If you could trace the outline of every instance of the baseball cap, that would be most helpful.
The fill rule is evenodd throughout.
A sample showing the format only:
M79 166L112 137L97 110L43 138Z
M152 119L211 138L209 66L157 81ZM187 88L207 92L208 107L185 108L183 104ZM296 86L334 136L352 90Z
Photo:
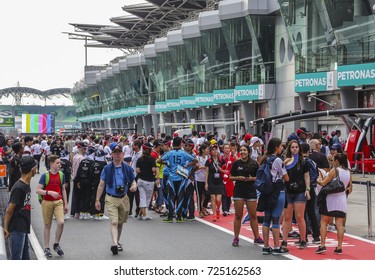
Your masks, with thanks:
M253 136L249 133L247 133L244 137L244 141L250 140L252 137Z
M84 142L79 142L77 145L78 148L86 148L89 146Z
M31 169L37 165L37 163L33 157L29 155L21 157L20 162L21 169L22 173L27 173L31 171Z
M184 143L186 144L194 147L195 146L194 142L190 139L187 139Z
M260 141L260 138L259 138L255 136L251 138L250 142L250 146L253 146L256 142Z
M305 127L301 127L299 128L298 128L296 132L297 132L297 135L303 134L301 133L308 134L309 133Z
M112 153L121 152L122 152L123 148L121 144L118 144L114 142L112 142L110 146Z
M152 150L154 146L150 143L146 143L142 145L143 150L144 149L148 149Z
M338 150L338 151L342 149L340 148L342 148L340 144L336 143L335 143L329 148L332 150Z

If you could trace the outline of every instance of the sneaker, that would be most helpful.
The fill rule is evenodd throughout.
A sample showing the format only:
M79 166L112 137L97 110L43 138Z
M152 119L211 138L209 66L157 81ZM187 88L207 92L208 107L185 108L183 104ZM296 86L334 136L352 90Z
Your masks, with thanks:
M313 244L320 244L321 242L320 238L318 236L317 238L313 238L312 243Z
M273 249L270 247L266 248L265 246L262 250L262 254L265 255L269 255L273 253Z
M109 217L105 215L101 215L100 218L102 220L109 220Z
M50 248L45 248L44 253L45 257L48 258L52 258L52 254L50 250Z
M64 254L63 250L61 248L58 243L55 243L53 246L53 248L57 253L59 256L63 256Z
M263 244L264 243L263 239L259 236L259 237L254 239L254 243L257 244Z
M166 212L161 213L160 216L161 217L167 217L168 215L168 211L164 211Z
M168 217L162 220L162 221L166 223L173 223L173 218L172 217Z
M297 240L299 241L294 242L295 245L300 245L301 243L301 239Z
M307 248L307 242L305 241L301 241L300 246L299 244L299 249L303 249Z
M117 255L118 253L118 245L112 245L110 250L112 251L113 255Z
M143 217L139 215L137 218L139 220L143 220Z
M80 221L81 220L85 219L85 214L84 213L80 213L79 216Z
M176 222L179 223L184 223L185 221L185 219L181 216L180 216L176 218Z
M319 246L317 250L315 252L316 254L320 254L324 252L326 252L326 247L324 246Z
M118 243L117 247L119 252L124 250L123 249L123 248L121 243Z
M277 255L279 255L289 253L289 250L287 248L279 247L281 248L273 249L273 250L272 254L276 256Z
M287 241L282 241L281 244L281 248L282 248L286 249L287 247Z
M146 216L141 219L145 220L143 221L152 220L152 217Z
M69 214L65 214L64 216L64 220L70 219L71 217L71 215Z
M186 219L186 221L195 221L195 219L196 221L195 216L188 216Z
M294 231L288 233L288 237L293 238L300 238L300 234L298 232Z
M227 216L228 215L227 212L224 211L223 214L223 216Z
M343 254L343 253L342 249L338 249L337 246L334 251L334 254L338 254L339 255Z
M237 247L239 246L239 239L240 238L236 237L233 239L232 246Z

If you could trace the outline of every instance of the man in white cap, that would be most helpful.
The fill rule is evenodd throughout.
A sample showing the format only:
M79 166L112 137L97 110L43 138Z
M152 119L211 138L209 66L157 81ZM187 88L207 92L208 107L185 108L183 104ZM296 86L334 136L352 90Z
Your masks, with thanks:
M259 150L260 146L260 138L259 138L255 136L250 139L250 145L252 152L250 156L253 159L259 163L260 163L260 154Z

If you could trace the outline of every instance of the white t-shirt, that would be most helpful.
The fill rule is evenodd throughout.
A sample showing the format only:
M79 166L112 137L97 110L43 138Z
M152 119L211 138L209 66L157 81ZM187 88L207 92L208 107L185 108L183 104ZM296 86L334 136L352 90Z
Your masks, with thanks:
M127 158L132 157L132 149L129 145L125 145L123 148L124 158Z
M195 177L196 181L203 182L205 182L206 178L206 169L200 169L195 172ZM205 166L207 159L208 161L208 156L204 157L200 156L197 156L198 164L199 167Z
M32 154L33 155L38 155L42 154L42 149L41 145L37 144L35 144L31 146Z

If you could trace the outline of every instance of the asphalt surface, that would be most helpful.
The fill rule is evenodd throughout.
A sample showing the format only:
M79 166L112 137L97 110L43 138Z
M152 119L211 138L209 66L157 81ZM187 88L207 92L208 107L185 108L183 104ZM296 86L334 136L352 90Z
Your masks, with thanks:
M222 229L197 220L180 224L163 223L158 214L149 210L149 215L154 219L150 221L140 221L133 217L125 224L121 240L124 250L114 257L110 250L111 242L109 221L79 220L73 218L66 220L63 235L60 244L65 253L64 258L59 257L54 251L52 260L137 260L273 260L288 259L282 256L262 256L261 247L247 240L240 240L240 247L234 248L231 244L233 236L231 232ZM348 210L346 232L361 237L368 237L369 229L368 225L367 192L366 185L355 185L354 192L348 197ZM36 237L33 243L33 259L43 259L42 253L43 247L43 226L41 209L35 190L41 174L37 174L32 180L32 226ZM354 180L369 181L374 182L374 175L368 175L364 179L361 174L354 174ZM0 202L2 210L9 194L4 190L0 190L1 198ZM375 218L375 188L372 186L372 217ZM51 249L54 239L55 225L53 224L51 234ZM372 225L372 233L375 234L375 225ZM9 248L7 241L4 247ZM375 240L372 236L368 239Z

